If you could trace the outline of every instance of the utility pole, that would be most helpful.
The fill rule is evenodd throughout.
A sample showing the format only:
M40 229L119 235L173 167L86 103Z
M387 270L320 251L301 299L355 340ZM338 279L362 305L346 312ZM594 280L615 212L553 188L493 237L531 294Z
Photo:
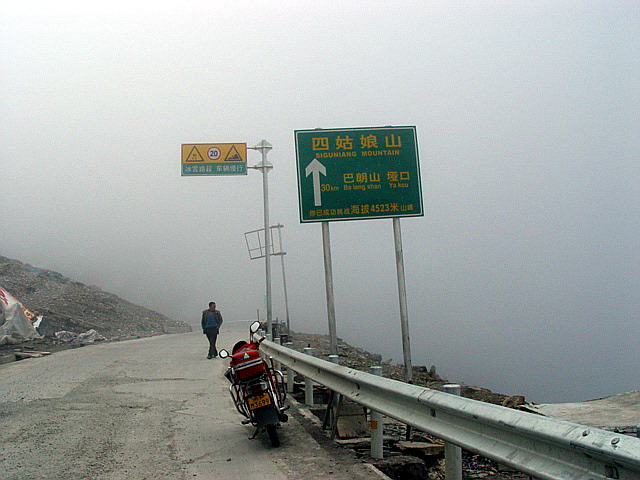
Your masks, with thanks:
M264 225L265 233L269 231L269 211L268 188L268 171L274 167L267 162L267 153L272 149L272 145L264 139L259 144L253 147L246 147L249 149L260 151L262 156L261 163L252 167L247 167L257 170L261 170L263 175L263 190L264 212ZM271 261L270 242L265 234L265 269L266 289L266 297L267 335L268 339L272 340L272 303L271 280Z

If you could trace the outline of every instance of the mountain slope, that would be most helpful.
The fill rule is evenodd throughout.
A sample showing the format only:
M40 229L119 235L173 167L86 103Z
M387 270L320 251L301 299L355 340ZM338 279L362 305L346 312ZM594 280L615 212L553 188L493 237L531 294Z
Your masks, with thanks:
M65 330L77 333L81 333L91 329L110 339L134 336L143 336L191 331L191 327L186 323L174 320L154 311L131 303L113 294L101 291L99 288L74 281L56 272L35 267L0 255L0 284L15 297L28 309L44 317L38 332L44 335L53 335L56 331Z

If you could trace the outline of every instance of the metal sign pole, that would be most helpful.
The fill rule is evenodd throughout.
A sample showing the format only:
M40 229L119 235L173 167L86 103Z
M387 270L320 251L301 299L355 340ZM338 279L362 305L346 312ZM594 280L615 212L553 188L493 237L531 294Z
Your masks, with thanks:
M268 171L274 167L267 162L267 153L272 149L272 145L264 139L259 145L247 148L260 151L262 156L262 161L260 164L250 168L262 171L263 177L264 218L265 240L265 260L266 294L267 336L270 340L272 337L272 305L271 282L271 260L270 241L267 232L269 232L269 213L268 190Z
M325 275L326 297L327 301L328 321L330 344L330 354L338 355L337 342L334 295L333 288L333 280L330 243L329 222L322 222L323 247L324 257Z
M410 384L412 380L412 369L409 332L407 306L406 287L401 232L400 219L396 217L393 220L393 225L397 274L399 298L401 327L403 351L405 371L405 381Z
M275 226L278 230L279 244L280 248L281 262L283 281L284 294L285 306L286 319L287 329L287 334L290 335L290 322L289 309L286 280L284 256L285 254L284 250L282 246L282 239L281 228L283 228L283 225L279 224Z

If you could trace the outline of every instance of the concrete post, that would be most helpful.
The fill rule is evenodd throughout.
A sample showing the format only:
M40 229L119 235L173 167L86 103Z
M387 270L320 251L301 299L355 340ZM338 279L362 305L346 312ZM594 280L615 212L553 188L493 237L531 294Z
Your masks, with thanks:
M313 383L311 379L305 377L305 404L308 406L314 406L313 389ZM313 356L313 348L309 347L304 347L304 353L308 355Z
M446 442L445 445L445 480L462 480L462 453L461 448L453 444ZM461 393L461 386L457 384L448 384L443 386L443 392L459 396Z
M287 392L291 394L294 390L294 380L295 372L290 368L292 367L287 366ZM287 342L285 345L287 348L292 349L293 347L293 342Z
M275 369L278 370L282 369L281 368L280 362L276 361L273 364ZM279 336L276 336L274 339L274 343L281 345L281 340Z
M383 459L383 436L384 430L383 415L377 411L371 410L371 417L370 421L371 427L371 453L370 451L371 458L378 459ZM382 376L382 366L370 366L370 373L373 375Z

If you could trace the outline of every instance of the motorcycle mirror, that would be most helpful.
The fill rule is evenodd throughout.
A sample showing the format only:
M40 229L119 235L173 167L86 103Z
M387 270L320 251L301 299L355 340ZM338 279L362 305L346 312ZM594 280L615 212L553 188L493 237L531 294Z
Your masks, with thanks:
M255 321L250 325L250 329L251 333L256 333L260 328L260 323L259 321Z
M229 352L227 350L223 349L218 352L220 358L228 358L229 356Z

